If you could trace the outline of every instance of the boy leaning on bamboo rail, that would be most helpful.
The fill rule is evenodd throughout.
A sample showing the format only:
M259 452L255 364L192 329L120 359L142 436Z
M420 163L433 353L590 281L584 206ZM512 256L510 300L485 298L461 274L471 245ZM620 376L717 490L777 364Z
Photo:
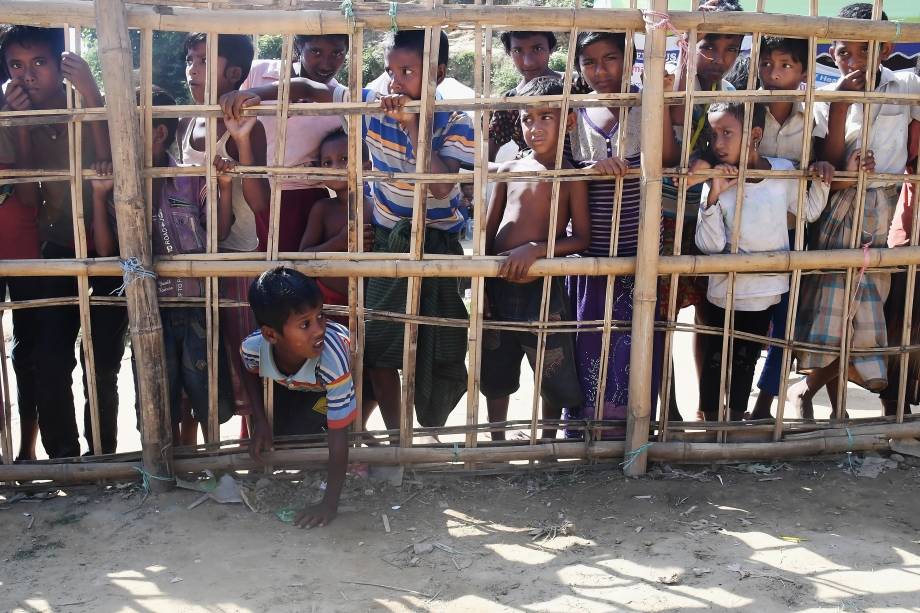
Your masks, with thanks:
M626 417L630 336L617 327L606 336L592 328L606 317L629 324L632 278L589 277L554 279L548 292L527 274L534 261L547 255L567 257L635 254L638 224L641 109L606 105L560 111L558 105L541 103L494 115L488 134L493 172L593 168L583 181L563 181L553 224L552 180L493 182L485 229L487 253L508 256L482 298L490 324L483 335L481 380L491 422L505 422L523 356L536 366L538 346L545 342L541 388L545 420L564 419L568 436L578 438L594 415L617 423ZM862 148L864 109L860 104L814 102L813 118L801 102L695 104L674 101L661 147L664 166L679 165L681 140L686 142L690 173L684 218L677 220L679 192L673 189L662 219L663 252L700 253L783 251L793 248L797 230L808 229L808 249L886 245L901 181L863 181L834 177L834 171L902 173L909 162L907 125L920 120L920 104L871 104L868 147ZM753 375L766 335L783 340L787 303L800 303L793 339L839 351L845 336L848 350L897 344L885 315L890 274L874 273L805 275L797 301L791 300L789 274L737 274L730 293L726 276L714 275L676 286L678 308L694 304L699 322L717 329L731 316L734 330L755 336L733 342L729 368L722 363L722 336L697 333L696 364L700 386L699 420L714 421L727 404L727 420L746 419ZM359 123L368 160L349 160L342 117L292 117L286 126L284 166L313 165L334 169L367 162L378 172L415 172L418 156L431 160L426 171L457 178L425 185L423 254L464 254L460 238L470 215L458 185L474 163L474 132L467 114L440 110L430 115L430 134L420 134L421 116L407 105L420 99L429 66L423 29L389 33L383 44L385 74L361 91L362 101L376 105ZM275 380L274 434L329 432L331 447L352 421L337 414L354 410L353 390L330 401L329 386L351 369L345 361L323 375L316 361L329 347L348 348L347 332L322 320L322 304L347 303L346 287L332 278L316 284L286 270L274 270L251 286L245 318L219 311L238 323L232 333L222 324L220 358L228 360L234 398L251 405L255 454L271 441L254 374ZM237 172L272 159L280 130L272 116L257 120L242 109L277 102L281 65L253 63L250 37L219 35L216 66L207 66L207 36L193 33L185 44L188 89L197 104L206 102L205 74L217 79L222 115L217 121L215 213L221 250L258 251L269 247L271 200L266 180ZM16 309L14 363L19 389L23 459L33 458L36 424L49 456L79 455L73 402L51 402L62 391L29 384L38 373L56 372L63 383L73 370L76 306ZM96 178L96 198L86 182L84 229L73 223L68 181L24 183L0 187L0 255L7 258L70 257L84 244L90 256L113 253L114 228L107 214L107 185ZM101 95L82 59L64 52L62 30L7 25L0 32L4 110L65 108L67 91L77 91L87 107L102 105ZM443 426L467 388L467 331L460 327L419 325L412 413L422 426ZM344 250L349 186L340 181L284 180L276 248ZM365 421L378 401L387 428L400 428L404 322L368 317L365 339ZM288 94L293 102L343 102L349 92L335 80L350 43L345 35L300 36ZM395 179L369 182L364 195L373 252L412 253L415 182ZM622 33L582 32L576 41L573 91L606 94L640 91L622 81L633 61ZM835 41L829 50L842 76L833 89L920 95L919 77L883 67L893 45L882 43L875 66L867 43ZM68 173L66 125L0 127L0 168ZM521 79L509 96L562 94L567 76L548 68L557 37L551 32L508 31L500 38ZM683 53L677 90L730 90L723 78L739 57L742 35L700 33L696 48ZM760 88L784 92L809 87L808 42L766 35L753 57ZM104 451L115 451L110 361L124 349L124 332L99 324L92 331ZM798 369L809 376L789 388L789 402L811 419L811 397L826 384L833 394L840 367L832 354L797 351ZM420 283L418 314L463 320L468 317L457 278L426 278ZM886 356L857 353L848 357L848 376L893 403ZM371 278L364 289L367 309L406 313L407 279ZM751 418L769 419L781 386L782 350L772 345ZM72 295L72 279L5 279L13 300ZM205 181L201 194L158 201L200 235L208 228ZM189 163L204 167L209 119L183 120L176 139ZM108 169L108 144L104 121L85 124L83 167ZM207 357L176 340L192 370L171 369L170 389L181 390L194 369L207 371ZM574 334L517 332L513 326L538 321L546 311L551 322L574 320ZM799 211L799 178L767 178L759 171L811 169L800 222L786 217ZM436 81L441 85L447 75L450 42L438 31ZM332 490L322 509L304 515L306 524L323 524L333 518L337 494ZM201 422L205 405L198 385L185 390L192 416ZM242 301L251 279L220 284L226 297ZM871 19L872 5L855 3L842 9L840 17ZM659 381L666 361L660 336L655 345L653 381ZM181 324L193 335L200 349L206 337L199 317ZM701 11L740 10L732 0L708 0ZM164 245L157 253L203 253L202 246ZM669 288L662 284L660 318L667 319ZM169 165L167 138L153 156ZM123 316L122 307L93 304L91 314L104 309ZM622 437L614 422L603 427L605 437ZM693 65L697 80L687 88L686 65ZM185 402L179 392L171 394L172 411ZM721 380L730 369L732 377L723 399ZM909 369L908 392L920 378ZM291 333L287 323L309 314ZM153 183L159 191L179 178ZM496 425L492 438L503 439L506 432ZM658 383L649 392L657 405ZM542 436L556 438L552 424ZM680 419L675 402L669 416Z

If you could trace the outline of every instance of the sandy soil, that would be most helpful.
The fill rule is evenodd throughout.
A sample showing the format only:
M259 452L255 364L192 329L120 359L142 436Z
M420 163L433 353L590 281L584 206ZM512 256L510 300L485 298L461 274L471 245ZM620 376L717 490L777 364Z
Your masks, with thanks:
M657 468L652 477L627 481L613 465L489 477L408 475L400 487L356 479L350 480L340 517L330 526L306 532L283 523L272 514L255 514L242 504L220 505L211 501L188 511L198 493L182 490L142 501L142 492L130 487L80 487L47 501L0 502L0 610L21 612L214 611L605 611L743 610L916 611L920 606L920 470L903 465L874 479L856 478L830 461L774 466L755 475L732 467L682 467L683 472L665 473ZM301 484L293 493L308 499L316 490ZM284 485L264 480L261 487L267 491ZM381 514L387 514L391 532L385 531Z

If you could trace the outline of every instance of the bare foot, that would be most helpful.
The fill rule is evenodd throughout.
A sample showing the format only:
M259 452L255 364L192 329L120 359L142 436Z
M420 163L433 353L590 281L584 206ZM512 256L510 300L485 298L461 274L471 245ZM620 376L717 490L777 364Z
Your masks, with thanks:
M813 407L809 389L807 383L807 378L802 380L787 388L787 402L792 405L792 416L806 420L808 422L814 422Z

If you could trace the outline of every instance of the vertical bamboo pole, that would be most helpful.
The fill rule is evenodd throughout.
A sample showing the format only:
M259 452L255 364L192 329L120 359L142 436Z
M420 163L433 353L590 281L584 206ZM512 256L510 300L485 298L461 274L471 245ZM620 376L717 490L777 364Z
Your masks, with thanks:
M910 354L902 348L913 344L912 325L914 313L914 298L916 290L916 281L917 265L912 264L907 266L904 317L901 334L899 362L899 375L898 396L896 414L896 423L903 423L906 406L906 396L907 378ZM917 245L920 234L920 207L915 206L912 215L910 246ZM914 191L920 189L920 183L913 181Z
M594 416L595 420L602 420L605 401L612 326L615 275L608 275L606 281L604 317L602 327L601 352L599 358L599 375L596 394ZM615 258L618 254L619 234L624 180L621 176L615 179L615 190L613 216L608 247L608 255ZM635 35L633 30L627 30L625 35L623 79L621 85L621 93L630 92L633 67L633 51ZM629 117L632 107L617 107L618 118L616 154L625 160L626 136L629 130ZM602 429L596 429L594 438L600 438ZM636 0L630 0L631 8L635 8ZM588 409L584 406L583 411Z
M362 115L349 115L348 144L349 157L348 172L349 195L348 202L348 252L361 254L364 250L363 240L364 214L362 129L364 120ZM359 349L364 346L363 278L350 277L348 287L349 321L350 337L355 340L351 345L351 354L356 395L357 413L355 430L361 431L364 419L363 410L363 351ZM349 44L350 53L349 62L349 90L353 101L362 100L362 84L363 28L355 26L351 32Z
M681 255L681 240L687 203L687 181L686 174L692 149L690 141L692 133L692 119L693 99L693 85L696 80L696 63L688 58L686 66L686 95L683 103L685 120L682 127L680 168L682 175L677 179L678 195L675 216L675 236L672 255ZM663 350L663 369L661 385L661 415L659 419L659 440L665 443L668 439L668 427L671 390L670 383L674 375L673 370L672 350L674 331L670 329L676 321L678 311L677 307L679 274L671 274L669 280L669 296L667 320L668 329L665 334L665 340ZM697 43L697 29L692 29L688 34L688 50L695 50ZM675 90L680 75L675 75ZM665 112L669 112L669 107L665 107Z
M734 293L737 276L735 272L730 272L723 325L720 382L720 396L719 421L731 421L730 408L732 365L732 358L735 348L734 322L735 318L734 301ZM744 197L747 168L749 158L753 112L753 103L745 101L743 126L740 157L738 168L735 203L735 212L730 243L730 252L734 254L739 252L741 224L744 210ZM751 90L756 82L757 69L759 65L760 31L753 34L750 57L747 89ZM720 442L725 442L726 431L719 431L716 439ZM763 12L763 0L758 0L758 12Z
M802 270L794 270L791 275L786 322L779 393L777 397L777 409L773 437L774 441L780 441L782 437L786 396L789 374L791 367L791 345L795 337L795 326L797 315L802 274ZM814 79L810 79L807 86L804 110L804 129L800 168L806 174L812 155L813 143L813 117L815 84ZM808 189L808 179L803 175L798 181L795 243L789 247L797 251L804 250L805 226L805 201ZM816 55L817 37L811 35L808 39L809 49L808 66L816 66ZM810 14L815 17L818 12L818 0L810 0Z
M852 299L853 295L859 298L859 280L854 288L854 269L848 268L846 272L845 293L845 300L842 317L840 354L838 366L836 420L843 420L846 410L847 389L849 377L850 346L852 342L849 322L851 309L858 309L858 302ZM862 242L862 234L866 195L869 183L861 164L858 169L856 206L849 243L852 249L859 247ZM866 69L865 92L874 92L879 61L878 57L880 46L879 41L870 40ZM860 132L860 159L864 160L869 147L871 124L872 118L871 113L872 103L864 103L862 107L862 128ZM872 15L873 22L880 19L882 10L882 0L874 0Z
M14 451L13 451L11 414L12 410L7 363L7 355L5 338L0 337L0 388L2 388L2 405L0 405L2 412L0 416L0 464L12 464L14 460ZM0 311L0 323L2 323L2 318L4 311Z
M478 422L480 387L484 284L484 277L472 277L469 330L468 335L468 375L466 424L471 427ZM473 208L474 228L473 251L474 257L484 255L485 235L485 202L488 178L488 134L491 112L478 110L474 114L474 141L476 145L474 164L474 193ZM492 27L483 28L477 25L474 31L475 42L474 91L477 98L487 99L490 95L491 83L491 65ZM477 446L477 432L471 429L465 434L465 447ZM468 462L465 469L470 470L475 466ZM476 0L477 5L481 5L483 0Z
M440 45L440 28L427 27L423 58L428 58L427 71L422 86L418 135L418 147L416 151L416 172L430 172L431 140L437 79L438 58ZM409 447L413 442L412 432L413 428L415 385L415 367L418 338L418 324L407 322L405 328L403 359L403 384L400 420L400 446ZM423 249L426 230L428 184L417 182L414 186L412 227L410 239L410 258L417 260L423 259ZM406 315L415 316L419 311L419 302L422 278L410 277L407 284Z
M645 75L642 96L642 120L641 140L643 144L641 197L642 203L638 233L637 259L633 307L632 340L630 355L629 393L626 444L627 460L624 465L624 471L629 477L645 474L648 456L640 451L648 440L651 410L650 397L645 391L649 389L652 375L652 361L659 247L659 232L661 212L662 169L661 150L663 139L664 86L663 82L666 45L666 31L647 24L643 65ZM668 0L651 0L651 9L662 13L667 11Z
M97 379L95 373L94 346L92 341L89 277L81 276L77 278L79 313L82 331L83 365L86 380L85 393L89 404L94 456L102 454ZM68 132L71 181L72 209L75 254L79 259L88 257L85 214L83 196L83 151L82 124L80 120L68 122ZM83 106L82 100L73 87L67 86L67 108L72 109ZM76 47L72 47L71 40L72 33L69 27L64 26L65 47L79 55L79 38Z
M142 194L141 169L136 127L138 122L133 90L131 86L131 50L124 5L118 0L96 0L95 5L99 43L99 52L108 93L106 103L113 157L116 163L115 182L115 208L121 259L136 257L148 271L152 265L151 241ZM142 455L144 470L154 477L164 477L170 474L172 451L171 431L167 417L166 378L164 367L164 351L155 280L147 276L130 279L126 289L133 349L137 358L138 392L140 400ZM167 490L169 481L155 478L149 481L150 488L155 492Z
M219 441L218 396L218 371L220 344L219 319L219 293L218 278L209 276L206 280L205 304L208 365L208 424L202 424L202 428L207 434L206 439L209 443ZM214 157L217 153L217 116L207 116L206 121L205 165L207 189L207 220L206 229L208 253L218 253L217 213L218 193L217 178L213 162ZM205 104L216 104L218 100L218 45L219 33L209 32L206 39L206 71Z

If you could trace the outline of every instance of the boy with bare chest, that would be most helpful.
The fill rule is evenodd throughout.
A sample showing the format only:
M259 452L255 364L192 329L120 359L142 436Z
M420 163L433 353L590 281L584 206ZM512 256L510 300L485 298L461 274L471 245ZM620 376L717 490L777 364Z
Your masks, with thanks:
M512 181L496 184L489 206L486 221L486 253L508 256L501 266L498 278L486 279L488 317L502 322L528 322L539 320L543 286L543 280L528 275L531 266L537 259L548 255L548 239L550 230L552 183L541 181ZM481 391L486 397L490 423L506 421L510 395L519 388L521 359L526 355L533 369L536 363L537 337L536 333L505 330L487 330L484 335L481 366ZM544 419L560 419L562 408L581 405L581 392L573 355L573 339L569 334L555 333L546 336L541 395ZM532 152L526 157L499 165L499 172L537 172L557 169L556 157L561 117L559 108L522 109L520 119L524 138ZM586 184L579 180L560 184L553 256L558 257L581 252L589 245L590 221ZM548 321L560 321L568 318L568 302L561 278L552 278ZM538 78L529 83L520 95L542 96L563 94L563 85L558 79ZM556 429L543 429L542 438L555 438ZM504 439L504 431L492 432L493 441ZM575 117L571 112L566 119L566 128L572 127ZM571 220L572 235L566 234Z

